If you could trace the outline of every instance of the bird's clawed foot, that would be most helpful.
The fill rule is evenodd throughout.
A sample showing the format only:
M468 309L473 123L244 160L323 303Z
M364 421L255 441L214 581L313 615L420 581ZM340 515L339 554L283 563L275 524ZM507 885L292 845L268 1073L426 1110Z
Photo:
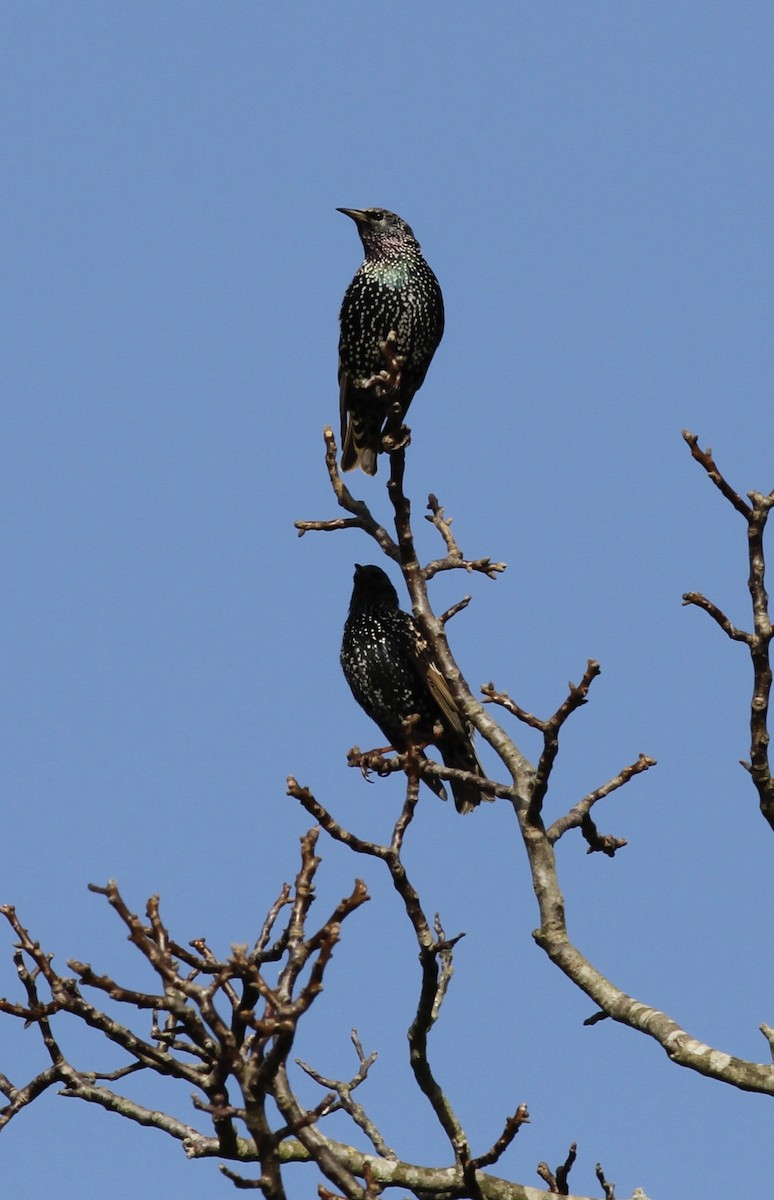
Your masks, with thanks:
M405 361L405 356L396 352L397 334L396 330L390 330L385 340L379 342L379 349L386 364L385 369L364 380L361 386L369 388L379 385L381 393L388 395L399 389L402 378L402 367Z
M410 445L411 439L411 431L409 427L401 423L396 425L388 418L381 440L381 448L383 452L392 453L404 449Z
M384 756L394 752L394 747L388 746L363 752L357 746L348 751L347 760L349 767L357 767L365 779L370 782L370 775L373 771L382 778L392 772L388 761Z

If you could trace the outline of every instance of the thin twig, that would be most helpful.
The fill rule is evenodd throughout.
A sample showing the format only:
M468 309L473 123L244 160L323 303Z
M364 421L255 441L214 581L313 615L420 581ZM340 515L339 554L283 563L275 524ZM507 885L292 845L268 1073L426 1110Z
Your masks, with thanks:
M734 626L726 615L712 602L700 593L693 592L683 594L682 603L686 606L691 605L701 608L710 615L730 639L752 645L754 638L751 634Z
M440 615L439 619L442 625L446 625L448 621L460 612L467 608L472 599L472 595L466 594L462 599L451 606Z
M567 813L553 822L546 832L546 837L551 844L555 844L569 829L582 827L591 809L596 803L627 783L634 777L656 765L656 760L641 754L636 762L623 768L621 772L606 783L588 794Z
M692 456L703 468L711 480L724 496L743 517L748 520L751 512L750 508L736 491L728 483L717 467L712 457L711 449L702 450L698 445L698 437L687 430L682 430L682 436L689 448Z
M543 802L548 789L549 780L559 748L559 732L571 714L586 703L588 692L593 681L600 673L600 665L594 660L588 660L587 666L580 684L569 683L567 697L552 716L543 724L544 746L538 764L527 810L527 820L534 825L540 821Z
M595 1173L599 1183L603 1190L604 1196L604 1200L615 1200L615 1184L607 1180L601 1164L597 1163L595 1167Z
M753 633L737 629L719 607L698 592L685 593L682 601L704 609L732 640L745 642L749 648L753 669L753 692L750 705L750 761L741 763L749 772L757 791L761 813L774 831L774 779L770 770L768 718L772 681L770 654L772 631L765 580L764 534L768 518L774 503L774 491L766 494L755 491L748 492L749 504L731 487L717 467L709 450L700 450L697 436L684 431L683 436L695 460L699 463L722 494L747 522L749 572L748 585L753 613Z
M472 1160L472 1165L476 1171L491 1165L498 1161L511 1144L522 1125L530 1121L527 1104L520 1104L513 1115L506 1120L502 1133L489 1151Z
M491 681L481 687L481 692L486 698L484 703L493 703L505 709L523 723L541 732L545 732L546 726L546 721L537 717L520 706L505 692L498 691Z
M475 572L481 573L494 580L498 574L506 570L506 564L502 562L493 563L489 557L469 560L465 558L451 530L453 518L447 518L435 494L430 494L427 506L431 513L424 519L434 525L441 535L447 548L446 558L436 560L425 565L422 572L426 581L430 580L437 573L449 570L463 569L470 573Z
M365 502L354 498L345 484L340 474L337 461L338 453L336 441L332 428L325 425L323 432L325 447L325 461L331 486L339 506L351 514L351 519L336 519L329 521L295 521L295 526L301 537L307 532L319 530L330 531L345 528L360 528L374 539L387 556L397 561L399 557L397 546L382 525L376 521Z

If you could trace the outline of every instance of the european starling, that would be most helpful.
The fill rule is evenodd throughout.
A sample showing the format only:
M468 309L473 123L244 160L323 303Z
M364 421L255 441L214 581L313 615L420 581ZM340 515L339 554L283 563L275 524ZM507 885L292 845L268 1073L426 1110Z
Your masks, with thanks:
M486 776L472 747L470 727L457 709L447 683L432 656L429 646L412 615L401 610L396 591L387 575L377 566L356 564L352 597L344 630L340 659L343 670L356 701L378 726L393 748L404 753L407 747L403 721L415 713L419 719L413 735L417 745L436 744L446 766ZM454 780L450 784L459 813L469 812L480 803L481 795L475 784ZM439 780L427 778L425 782L443 800L447 793Z
M426 262L410 227L396 214L377 208L337 209L355 220L366 255L344 296L340 316L339 371L342 450L341 467L345 472L359 465L366 474L375 475L384 435L393 449L399 445L399 431L413 397L422 384L444 329L443 299L437 279Z

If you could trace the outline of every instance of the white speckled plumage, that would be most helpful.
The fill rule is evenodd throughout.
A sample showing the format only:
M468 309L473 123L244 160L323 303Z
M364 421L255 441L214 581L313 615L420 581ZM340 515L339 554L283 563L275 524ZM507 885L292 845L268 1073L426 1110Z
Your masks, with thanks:
M418 744L436 744L446 766L485 776L471 741L472 732L456 706L450 691L413 616L400 609L397 593L385 572L380 567L359 565L355 567L354 588L341 646L341 665L355 699L396 750L405 751L406 739L403 723L411 714L420 718L414 732ZM453 779L451 786L458 812L470 812L482 797L475 784ZM446 795L440 781L427 779L430 788L445 800Z
M444 308L440 287L409 225L394 213L373 209L339 209L356 222L366 256L346 291L340 313L339 374L343 471L359 466L368 474L375 474L384 430L401 424L416 391L420 388L444 330ZM395 335L394 353L400 358L399 378L383 383L377 379L386 367L382 345L392 331ZM388 406L397 410L388 420Z

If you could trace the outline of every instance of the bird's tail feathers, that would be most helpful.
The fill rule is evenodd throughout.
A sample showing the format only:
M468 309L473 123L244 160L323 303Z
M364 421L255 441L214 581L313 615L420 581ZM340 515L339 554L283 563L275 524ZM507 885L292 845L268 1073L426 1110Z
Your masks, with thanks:
M439 746L445 764L448 768L467 771L485 779L486 775L470 742L460 743L456 740L452 743ZM449 780L457 811L462 814L467 814L479 805L481 799L490 800L494 797L483 795L475 783L461 780Z
M368 390L355 388L342 373L340 400L342 455L340 468L346 472L359 466L367 474L373 476L377 471L378 455L381 449L382 427L385 415L383 404Z
M442 800L447 802L448 795L442 781L437 777L429 775L422 775L422 781ZM427 756L423 752L420 752L419 757L428 762Z
M343 447L341 459L341 469L345 472L352 470L359 466L367 475L374 476L377 472L377 457L381 429L377 427L375 440L370 435L370 430L364 430L360 422L356 422L355 418L350 414L343 440Z

